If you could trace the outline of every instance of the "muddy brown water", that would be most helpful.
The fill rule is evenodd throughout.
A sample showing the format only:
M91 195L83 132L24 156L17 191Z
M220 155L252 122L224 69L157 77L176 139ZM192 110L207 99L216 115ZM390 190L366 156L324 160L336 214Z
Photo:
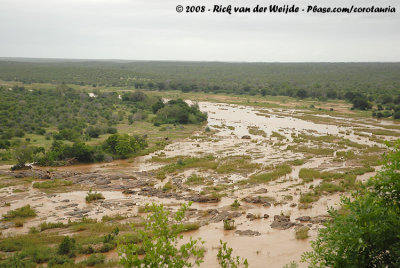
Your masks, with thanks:
M246 196L257 195L253 192L265 187L269 192L259 195L272 197L281 202L284 196L292 196L293 200L274 205L268 208L255 204L247 204L241 201L245 213L236 220L236 230L251 230L260 232L260 236L240 236L233 231L224 231L222 222L210 223L197 230L185 234L185 240L190 236L200 237L206 242L204 246L207 250L202 267L217 267L216 256L220 240L227 242L235 254L248 259L250 267L280 267L292 261L299 261L303 252L311 249L310 242L322 226L318 224L311 224L310 238L303 240L296 240L294 228L286 230L278 230L270 228L274 215L290 215L292 221L298 217L307 215L313 217L327 214L327 207L337 207L342 194L324 195L308 209L299 209L292 204L298 204L300 193L308 191L311 185L318 185L320 180L301 185L298 175L300 168L316 168L333 171L338 165L332 162L333 156L316 156L308 159L301 166L294 166L291 173L268 184L258 185L243 189L238 186L218 203L214 204L194 203L191 207L199 210L218 209L226 209L236 199L240 200ZM277 145L280 141L270 135L277 131L287 139L284 143L293 142L292 134L325 135L329 134L348 139L357 143L372 146L377 144L366 137L361 137L354 134L354 128L359 126L377 128L372 123L368 126L368 121L351 119L353 126L340 126L328 124L318 124L292 117L296 110L264 109L229 104L200 102L200 109L208 113L208 125L217 132L210 139L188 139L168 145L163 151L168 158L180 155L203 156L210 153L220 157L228 157L232 155L253 155L252 161L264 164L274 164L283 163L295 159L303 159L305 155L285 150L286 145ZM182 201L173 199L141 196L136 194L126 196L120 191L99 190L105 197L104 202L85 203L86 191L74 191L65 193L47 194L32 188L26 193L13 193L17 186L3 188L0 193L0 200L10 202L10 207L0 207L0 215L10 210L29 204L37 210L39 216L27 222L22 228L9 228L2 231L5 236L20 233L27 233L30 227L36 226L42 222L66 222L70 219L74 220L80 217L77 211L86 211L85 216L92 218L101 219L104 215L125 214L133 217L138 215L138 207L151 202L161 203L176 209ZM155 170L164 164L151 162L151 157L161 152L156 152L147 156L137 157L133 161L121 160L105 163L52 168L61 171L91 172L104 173L117 171L126 174L131 174ZM164 182L156 182L155 187L161 187L169 180L179 179L183 181L193 173L212 179L216 185L226 180L231 183L248 178L249 174L218 174L214 172L197 169L189 169L176 174L168 174ZM269 214L269 219L258 219L251 221L245 217L248 212L257 215ZM266 132L266 137L249 134L249 127L256 127ZM376 173L372 172L359 176L357 180L364 181ZM191 187L194 191L201 192L203 185ZM108 253L108 257L117 257L116 252ZM241 139L244 135L249 135L251 140ZM1 166L2 171L10 166ZM205 133L196 133L200 137ZM339 163L343 168L346 163ZM301 262L299 267L306 267Z

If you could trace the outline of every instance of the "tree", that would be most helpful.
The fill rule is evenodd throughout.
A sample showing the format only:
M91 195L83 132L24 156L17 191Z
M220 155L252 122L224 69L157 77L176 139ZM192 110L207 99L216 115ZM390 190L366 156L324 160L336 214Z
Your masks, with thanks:
M359 96L361 97L356 97L351 101L353 105L353 109L367 110L372 108L371 102L370 104L368 100L365 96Z
M199 266L203 259L204 249L198 245L203 243L200 238L196 239L190 238L189 242L178 246L179 240L183 238L180 234L184 229L182 223L186 211L190 205L182 204L180 208L170 220L170 212L164 209L163 205L158 205L153 203L151 206L146 206L146 212L151 212L144 221L144 229L134 228L139 236L139 241L142 241L141 245L136 244L131 242L120 246L119 253L121 257L120 262L124 267L158 267L162 268L169 267L173 268L186 267L193 267L195 264ZM139 257L138 252L142 249L145 253L144 258Z
M353 194L352 198L343 198L341 204L343 209L339 210L330 209L329 213L332 217L332 222L328 223L325 228L320 230L318 237L312 244L313 251L303 254L303 261L308 261L311 267L400 267L400 149L400 141L398 141L392 151L384 156L384 167L375 177L370 179L365 187Z
M16 161L18 166L23 166L28 162L32 161L33 157L33 151L31 147L29 147L27 143L24 143L19 146L19 147L15 149L14 153L14 157Z
M296 96L302 99L307 97L307 95L308 95L306 90L303 89L299 89L296 94Z

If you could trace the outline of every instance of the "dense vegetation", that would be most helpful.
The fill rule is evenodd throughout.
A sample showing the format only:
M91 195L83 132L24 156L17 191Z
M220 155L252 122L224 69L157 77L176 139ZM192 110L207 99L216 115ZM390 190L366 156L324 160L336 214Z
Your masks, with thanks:
M207 120L207 115L199 111L196 105L190 106L182 100L174 100L164 103L160 97L150 96L140 91L133 91L125 93L120 96L114 92L101 92L97 91L92 95L82 91L73 89L63 84L51 89L40 89L28 90L23 87L15 86L10 89L0 86L0 119L2 123L0 127L0 155L3 160L8 160L13 157L18 164L22 165L27 162L34 161L41 165L47 165L64 164L69 161L88 162L94 162L129 157L144 149L147 145L145 137L117 133L118 125L125 124L135 129L135 122L146 120L157 126L168 123L179 124L199 124ZM30 146L31 134L37 139L42 139L49 146ZM101 140L95 146L85 143L93 139L97 139L102 135L109 138Z
M7 81L19 81L25 83L52 83L57 84L64 83L90 86L94 88L102 86L156 90L179 90L183 92L203 92L226 93L258 95L281 95L301 98L336 99L343 99L352 103L355 109L366 109L375 108L374 117L388 117L394 115L395 119L400 117L400 63L229 63L207 62L178 62L110 61L106 62L94 61L71 61L67 62L60 60L47 61L43 60L9 61L2 60L0 64L0 79Z
M303 259L309 262L311 267L400 267L400 179L399 175L400 163L400 142L399 140L393 150L384 157L384 167L375 177L371 178L366 187L353 194L352 198L342 198L342 208L338 210L331 209L329 212L333 219L325 228L320 230L318 237L312 244L314 251L304 254Z

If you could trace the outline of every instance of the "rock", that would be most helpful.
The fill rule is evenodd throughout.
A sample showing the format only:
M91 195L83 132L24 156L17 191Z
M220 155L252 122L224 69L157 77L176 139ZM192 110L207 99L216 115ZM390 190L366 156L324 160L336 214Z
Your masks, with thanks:
M263 194L268 192L269 191L265 188L261 188L257 190L253 193L258 194Z
M65 213L65 215L81 218L87 215L90 211L90 209L86 209L78 210L80 209L76 209L73 211Z
M79 205L77 204L73 203L68 205L55 207L56 210L60 210L73 207L77 207Z
M106 185L111 183L111 181L104 178L99 178L101 179L97 179L95 182L96 185Z
M302 222L307 222L311 220L311 217L309 216L303 216L299 217L295 219Z
M68 199L64 199L64 200L59 201L61 202L70 202L70 200Z
M135 191L128 189L125 190L121 193L126 194L135 194Z
M276 215L275 214L274 219L273 223L269 226L271 226L271 228L282 230L288 229L297 224L293 222L290 222L290 216L286 216Z
M252 138L248 135L244 135L243 137L242 135L242 139L250 139Z
M296 207L298 205L296 203L292 203L291 205L290 203L290 207Z
M219 213L217 209L208 209L207 212L209 215L215 215Z
M268 214L264 214L263 217L264 219L268 219L269 217L269 215Z
M236 230L235 233L241 236L260 236L261 234L261 233L257 231L247 230L241 231L243 230Z
M269 198L265 197L257 196L258 197L248 196L242 199L242 200L248 203L261 204L266 207L270 207L271 205L272 204L268 202Z
M250 221L252 221L259 218L260 217L258 217L255 215L251 213L248 213L246 216L246 218L250 219Z
M194 202L205 203L217 203L221 200L217 197L209 196L198 195L193 196L189 197L189 200Z
M217 222L225 220L230 219L236 218L242 216L242 213L240 212L234 212L222 211L212 217L211 220L213 222Z
M16 225L12 222L0 222L0 229L8 229L15 226Z

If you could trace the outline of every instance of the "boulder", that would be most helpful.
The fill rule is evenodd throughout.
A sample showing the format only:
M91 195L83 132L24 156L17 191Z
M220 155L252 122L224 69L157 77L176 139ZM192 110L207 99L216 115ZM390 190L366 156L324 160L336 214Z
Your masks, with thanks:
M307 222L311 220L311 217L309 216L303 216L299 217L295 219L302 222Z
M274 219L273 223L269 226L271 226L271 228L282 230L288 229L296 225L296 223L290 221L290 216L286 216L276 215L275 214Z
M271 205L268 200L270 199L266 197L256 196L257 197L249 196L248 196L242 199L242 200L248 203L261 204L266 207L270 207Z
M235 233L241 236L260 236L261 234L261 233L257 231L247 230L241 231L243 230L236 230Z

